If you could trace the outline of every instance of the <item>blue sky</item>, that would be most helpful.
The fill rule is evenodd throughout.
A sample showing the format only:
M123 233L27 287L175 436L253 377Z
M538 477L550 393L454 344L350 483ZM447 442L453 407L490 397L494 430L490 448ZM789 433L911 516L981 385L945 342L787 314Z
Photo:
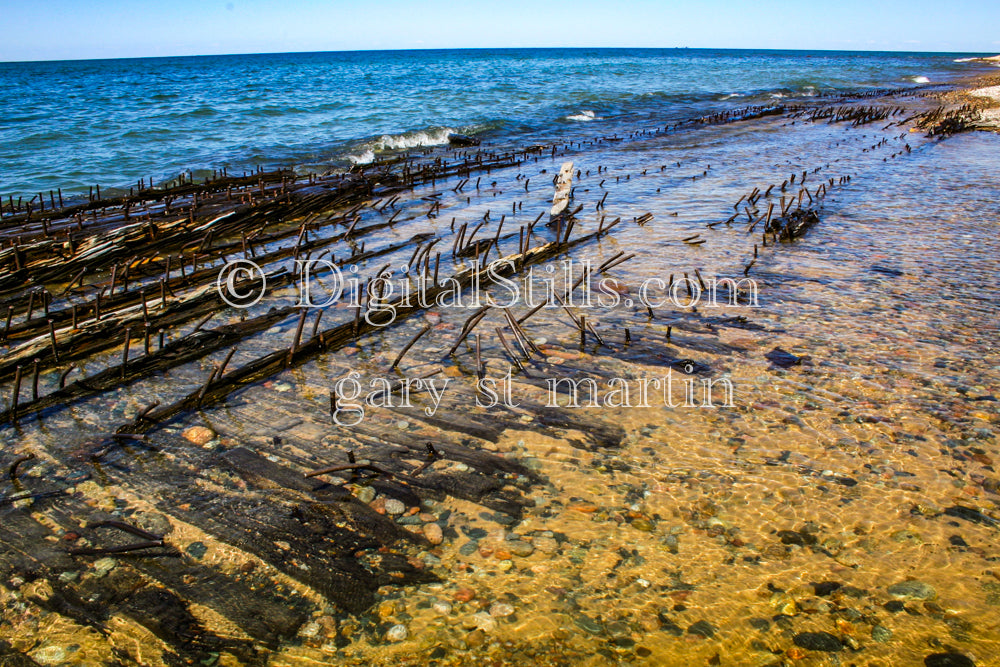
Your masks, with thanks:
M756 1L712 0L681 2L642 0L504 0L456 2L452 0L281 0L53 0L46 2L15 0L0 10L0 61L132 57L237 53L379 49L508 47L652 47L759 48L1000 52L1000 2L983 0L946 2L921 0Z

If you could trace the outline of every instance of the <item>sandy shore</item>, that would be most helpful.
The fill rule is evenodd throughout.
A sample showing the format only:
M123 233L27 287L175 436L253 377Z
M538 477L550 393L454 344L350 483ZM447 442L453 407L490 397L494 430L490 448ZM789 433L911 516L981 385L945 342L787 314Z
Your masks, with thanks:
M1000 105L1000 84L986 87L979 88L969 91L969 95L976 97L989 99L996 105ZM984 126L996 129L1000 129L1000 106L996 106L998 107L985 109L981 113L981 121Z
M975 126L981 129L994 130L1000 129L1000 76L993 74L981 74L956 83L956 87L940 96L941 101L951 110L955 110L964 105L971 105L979 110L979 118ZM997 56L982 60L997 60Z

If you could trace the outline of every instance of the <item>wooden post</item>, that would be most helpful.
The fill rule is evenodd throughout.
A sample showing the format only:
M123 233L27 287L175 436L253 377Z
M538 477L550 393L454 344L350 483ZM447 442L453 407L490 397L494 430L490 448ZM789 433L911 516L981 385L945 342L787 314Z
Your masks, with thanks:
M568 207L571 199L572 190L573 162L565 162L561 167L560 171L555 180L555 191L552 204L550 211L550 218L554 219L562 216Z

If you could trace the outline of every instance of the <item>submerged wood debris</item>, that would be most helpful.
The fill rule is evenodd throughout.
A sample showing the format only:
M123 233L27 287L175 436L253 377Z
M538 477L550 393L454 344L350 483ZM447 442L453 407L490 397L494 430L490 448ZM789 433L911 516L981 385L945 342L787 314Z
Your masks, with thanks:
M540 399L557 358L560 373L603 383L629 363L704 376L711 368L688 357L693 352L724 347L698 338L720 328L753 326L740 319L674 317L664 331L602 330L555 295L586 355L568 355L564 345L537 342L525 323L538 311L486 306L471 313L443 357L471 378L506 365L528 397L516 405L469 411L477 396L471 388L456 390L434 415L415 405L387 407L387 414L420 428L394 431L387 420L340 427L323 407L274 396L264 412L241 411L242 392L381 331L400 330L427 309L398 297L368 319L360 308L313 310L287 306L213 324L226 311L215 284L221 267L232 258L252 259L266 269L271 289L294 286L301 277L281 267L283 261L327 257L336 267L363 266L368 304L387 289L381 259L408 253L407 276L426 282L431 300L456 288L469 290L578 250L618 230L623 219L606 217L608 190L571 210L573 163L566 161L553 181L555 197L532 222L515 226L494 215L391 242L385 233L408 221L443 216L438 188L486 190L491 172L571 155L573 146L555 143L493 153L468 136L451 135L451 149L388 159L341 174L303 175L280 169L153 187L144 181L127 195L70 202L55 196L7 206L0 221L0 337L7 348L0 364L5 399L0 422L22 434L80 403L225 351L225 356L196 387L106 425L105 433L59 450L4 452L0 462L7 473L0 504L0 578L47 585L31 602L107 638L116 615L130 619L161 641L166 663L187 664L227 652L245 664L265 664L268 653L294 637L318 603L333 605L339 621L370 608L380 588L434 582L440 577L412 555L430 542L356 496L359 485L416 510L428 499L460 498L517 521L531 504L531 490L545 481L524 463L485 448L509 431L528 430L568 440L581 449L614 449L628 436L612 416L549 405ZM850 184L850 175L820 178L823 167L747 193L735 203L733 216L708 228L744 222L746 234L764 248L800 238L821 220L822 202L832 188ZM755 106L663 127L655 132L779 117L789 122L916 125L937 136L968 129L973 108L908 115L902 107L867 103L888 91L810 106ZM441 363L441 351L425 351L430 326L407 332L386 372L392 392L404 390L395 369ZM292 345L264 353L242 350L253 337L288 319L297 319ZM212 446L191 446L176 426L214 405ZM238 439L239 422L272 434L277 457ZM243 561L202 560L193 547L208 539L227 546ZM229 634L206 625L194 610L207 607L239 630ZM110 554L128 560L98 577L77 574ZM109 489L133 502L127 509L95 502ZM635 256L624 249L597 269L604 274ZM591 204L600 216L595 226L575 217ZM179 549L176 535L191 532L204 537ZM707 241L698 234L680 240L694 250ZM483 361L483 336L499 342ZM632 218L639 227L655 220L648 213ZM332 391L328 397L332 412L343 398ZM490 273L490 257L508 261ZM755 242L746 274L760 252Z

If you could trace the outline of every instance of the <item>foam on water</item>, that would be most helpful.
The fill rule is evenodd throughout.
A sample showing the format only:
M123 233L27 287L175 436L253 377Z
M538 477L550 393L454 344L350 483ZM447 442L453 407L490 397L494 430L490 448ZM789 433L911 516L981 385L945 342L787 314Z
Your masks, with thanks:
M363 144L360 152L347 154L347 159L354 164L368 164L374 161L379 153L408 150L413 148L446 145L449 141L449 136L453 134L473 134L482 129L474 127L457 129L452 127L439 127L422 130L410 131L397 134L384 134Z
M373 150L369 149L357 155L349 154L348 159L354 164L369 164L374 162L376 156Z
M424 146L432 146L448 144L448 136L459 131L450 127L409 132L395 135L384 134L372 144L375 151L400 150Z

